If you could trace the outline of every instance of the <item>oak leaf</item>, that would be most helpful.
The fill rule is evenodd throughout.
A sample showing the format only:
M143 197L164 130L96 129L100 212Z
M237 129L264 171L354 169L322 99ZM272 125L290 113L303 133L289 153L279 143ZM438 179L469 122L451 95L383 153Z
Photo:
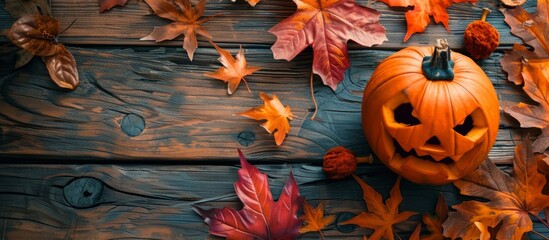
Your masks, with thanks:
M373 234L368 238L373 239L379 239L383 238L385 239L394 240L393 225L404 221L417 213L409 211L399 212L398 207L402 201L402 196L400 192L400 183L401 177L399 176L390 192L390 197L383 204L381 194L363 181L358 176L354 175L353 176L360 185L363 191L363 198L367 205L367 212L362 212L353 218L340 223L342 225L351 224L355 224L361 227L366 228L374 229Z
M324 239L323 235L321 230L325 228L329 225L335 221L335 215L331 215L324 217L324 202L319 203L317 207L313 208L306 200L304 206L304 215L300 218L304 221L305 225L300 228L300 233L305 233L309 232L318 231L323 239Z
M59 87L73 90L79 85L79 78L76 61L72 54L66 49L64 45L58 42L59 26L59 22L50 16L35 14L29 14L23 16L13 23L12 27L8 30L7 37L17 46L34 55L43 57L45 63L51 78Z
M268 94L261 92L259 97L264 101L264 105L252 108L246 111L237 114L243 116L257 120L268 120L260 125L267 130L270 134L274 133L275 143L280 146L284 140L286 136L290 131L290 127L288 119L292 120L294 116L291 110L290 106L284 106L275 94L271 98Z
M292 239L299 235L299 231L302 221L298 219L297 214L303 202L303 198L299 196L299 189L292 173L290 175L284 186L277 202L274 201L269 187L267 175L259 172L257 168L247 162L240 150L238 150L242 167L238 172L238 181L234 184L236 193L243 204L243 209L237 210L227 207L220 209L213 209L205 210L196 206L192 208L205 219L203 220L210 226L210 234L225 237L228 239L248 240L257 239Z
M354 0L330 0L326 1L308 0L294 0L297 6L297 12L269 30L269 32L275 34L277 38L276 43L271 47L275 59L285 59L290 61L308 46L311 45L313 49L313 72L321 76L324 83L335 90L339 82L343 80L344 72L350 65L347 46L347 41L352 40L364 46L371 46L387 40L384 27L379 22L379 13L375 10L355 4Z
M405 13L405 16L407 24L407 32L403 41L406 42L410 38L412 34L419 32L419 33L424 32L430 21L430 16L432 15L436 23L442 23L448 31L450 31L449 22L449 15L446 10L450 6L455 3L459 3L468 2L473 3L478 0L379 0L392 7L409 7L413 6L414 8Z
M230 52L217 46L216 44L211 41L209 42L213 45L220 55L219 60L224 67L219 68L218 70L212 73L205 73L204 75L223 81L228 83L228 94L232 95L239 85L241 81L244 81L249 92L251 92L244 77L251 74L256 71L260 69L259 67L247 66L247 62L244 55L244 51L242 47L240 47L240 50L236 56L236 60L230 53Z
M423 214L422 220L425 224L429 234L422 237L423 240L438 240L443 239L443 235L442 224L448 217L448 206L442 194L440 194L435 208L435 215L427 214Z
M503 108L503 110L519 121L521 126L528 128L532 127L541 129L542 133L533 144L533 150L536 152L544 152L549 146L549 96L548 96L549 84L549 5L546 0L538 0L538 10L537 14L532 14L527 12L520 6L513 9L508 9L502 10L507 24L511 26L511 32L522 39L527 45L531 46L535 49L531 52L524 45L515 44L512 51L506 53L500 61L503 70L508 73L508 80L518 85L524 84L523 89L531 98L540 105L537 106L521 103L517 105Z
M533 231L533 223L530 216L535 216L545 208L549 206L549 195L542 194L542 190L546 183L546 179L544 175L538 172L537 163L527 137L515 149L515 154L513 162L513 175L511 176L502 171L488 158L477 170L454 183L463 195L485 198L488 202L468 201L452 206L457 212L450 212L447 220L443 223L444 235L453 239L460 237L464 239L478 239L481 233L474 222L479 222L488 227L495 227L501 220L501 227L494 238L499 239L520 240L525 232Z
M154 13L160 17L174 21L167 25L160 27L155 27L153 32L139 40L155 40L157 43L165 40L171 40L184 33L183 47L187 52L190 60L192 61L195 50L198 46L197 39L197 34L212 40L212 37L206 29L200 25L213 17L208 17L199 19L203 14L205 10L205 0L199 0L201 1L192 8L191 5L190 0L173 0L177 6L172 5L168 0L144 0L152 9Z
M116 6L123 6L126 4L127 0L98 0L99 6L100 7L99 12L101 13L110 9Z

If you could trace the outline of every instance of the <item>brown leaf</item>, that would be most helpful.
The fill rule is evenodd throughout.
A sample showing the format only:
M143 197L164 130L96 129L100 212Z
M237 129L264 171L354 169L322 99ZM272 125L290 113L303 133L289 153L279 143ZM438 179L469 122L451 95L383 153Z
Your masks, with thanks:
M467 201L452 207L458 211L449 213L449 218L443 223L444 235L453 239L460 237L464 239L477 239L480 235L480 230L475 226L475 222L479 222L487 226L492 226L501 221L502 225L495 238L502 239L520 240L525 232L532 231L533 225L530 215L536 215L545 208L549 206L549 195L542 194L542 190L546 183L546 179L544 175L538 172L536 160L527 137L515 149L515 155L513 163L513 176L508 175L499 169L489 158L473 173L454 183L460 190L461 194L469 196L479 197L489 200L489 202Z
M278 37L272 49L275 59L285 59L290 61L308 46L312 46L314 54L313 65L313 72L321 76L323 82L334 90L343 79L345 70L351 65L348 56L347 41L352 40L364 46L370 46L383 43L386 39L385 29L379 22L380 13L375 10L356 4L354 0L332 0L328 1L308 0L294 0L298 11L269 30Z
M57 37L59 29L59 22L50 16L35 14L30 14L22 17L17 20L8 31L7 36L16 46L20 47L33 54L39 56L51 56L60 52L65 47L57 42Z
M294 116L291 111L290 106L284 106L280 101L276 95L274 95L271 97L265 93L261 92L259 97L264 101L264 105L257 107L252 108L244 112L237 114L239 115L251 118L257 120L268 120L260 125L270 133L274 135L276 145L281 145L284 140L286 136L290 131L290 127L288 119L292 120Z
M511 28L511 32L522 39L527 44L533 47L534 51L530 51L524 46L515 44L512 51L506 53L500 61L503 70L507 72L509 81L513 82L518 85L524 84L523 90L535 101L539 103L539 106L528 105L520 102L518 105L504 108L504 111L508 113L519 121L522 127L528 128L531 127L540 128L543 132L533 144L533 150L536 152L544 152L549 146L549 98L547 94L549 86L549 13L549 5L546 0L539 0L537 6L539 11L535 14L528 13L521 6L511 9L505 8L502 11L505 16L505 21Z
M538 105L532 105L521 103L513 106L505 107L504 111L511 115L520 122L521 127L528 128L532 127L541 129L542 133L537 138L533 145L533 150L536 152L544 152L549 146L549 65L549 61L534 59L526 61L522 63L522 75L524 83L523 90L534 100L540 104Z
M59 87L74 90L78 86L79 82L79 78L76 61L73 56L68 50L63 47L62 51L52 56L44 57L45 63L48 70L49 74L52 79Z
M354 175L353 176L360 185L363 191L363 198L367 205L367 212L362 212L353 218L340 223L341 225L350 224L355 224L361 227L374 229L374 233L368 238L373 239L379 239L383 238L385 239L394 240L393 225L404 221L417 213L409 211L406 211L399 213L398 207L402 201L402 196L399 188L401 177L399 176L390 192L390 197L383 204L381 194L379 193L373 188L364 182L358 176Z
M306 200L304 203L304 214L301 218L304 222L305 225L300 228L300 233L305 233L309 232L318 231L322 236L321 230L330 224L335 221L335 215L331 215L324 217L324 202L319 203L316 209L311 206Z
M435 211L435 215L428 214L424 214L422 219L426 226L429 233L428 235L422 237L423 240L438 240L443 239L442 223L448 218L448 206L442 194L440 194L436 206Z
M100 7L99 12L101 13L110 9L116 6L123 6L126 4L127 0L98 0L99 6Z
M140 39L141 40L154 40L157 42L173 39L184 33L183 47L187 52L190 60L192 61L195 50L198 46L196 35L196 33L209 39L213 38L212 37L205 28L203 28L200 24L210 19L211 17L199 20L205 10L205 0L201 0L195 7L191 7L190 0L175 0L176 7L166 0L144 0L152 9L157 16L174 21L173 23L160 27L155 27L153 31L147 36Z
M228 94L233 94L239 85L241 80L244 80L247 87L247 83L244 77L251 74L256 71L260 69L259 67L247 66L247 62L244 55L244 50L240 46L240 52L236 55L236 59L232 57L229 51L226 50L219 47L214 43L210 41L210 42L216 49L219 52L220 56L218 60L222 63L224 67L219 68L216 72L210 73L205 73L205 75L228 83ZM249 88L248 87L248 91L251 92Z

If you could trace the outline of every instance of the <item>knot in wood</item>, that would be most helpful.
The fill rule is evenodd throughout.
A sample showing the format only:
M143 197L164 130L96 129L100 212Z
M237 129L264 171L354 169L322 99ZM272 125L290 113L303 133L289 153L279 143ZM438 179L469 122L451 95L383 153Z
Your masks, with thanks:
M240 145L245 146L249 146L254 143L255 139L255 135L253 132L247 131L242 131L244 132L240 132L237 137L237 141L238 141Z
M63 188L63 192L65 199L69 205L75 208L87 208L92 207L98 204L102 196L103 188L104 183L94 178L84 177L73 180Z
M122 131L128 135L128 136L133 137L137 136L141 134L145 127L145 122L143 118L135 114L131 113L129 114L128 114L122 119L121 126Z

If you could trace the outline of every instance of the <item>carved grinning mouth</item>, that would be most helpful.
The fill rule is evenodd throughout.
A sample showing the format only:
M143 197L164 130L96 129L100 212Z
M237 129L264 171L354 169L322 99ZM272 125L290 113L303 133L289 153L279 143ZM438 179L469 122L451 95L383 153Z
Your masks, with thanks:
M399 144L397 140L393 138L393 145L394 143L396 153L403 157L404 158L411 156L413 156L419 159L420 159L436 163L440 163L447 164L454 163L453 159L449 157L446 157L439 161L437 161L432 157L428 155L423 156L419 156L413 147L410 151L408 151L404 150L402 146Z
M405 103L398 106L394 111L395 121L410 126L421 124L421 122L419 119L412 115L413 110L413 106L409 103ZM405 158L411 156L428 161L439 163L448 164L456 162L450 157L446 157L438 161L436 161L431 155L419 156L416 151L413 147L410 151L406 151L394 137L393 139L393 144L394 144L396 153ZM458 133L464 136L473 129L474 125L472 116L470 115L465 118L463 123L455 126L453 130ZM438 138L433 137L424 144L435 145L439 145L441 144Z

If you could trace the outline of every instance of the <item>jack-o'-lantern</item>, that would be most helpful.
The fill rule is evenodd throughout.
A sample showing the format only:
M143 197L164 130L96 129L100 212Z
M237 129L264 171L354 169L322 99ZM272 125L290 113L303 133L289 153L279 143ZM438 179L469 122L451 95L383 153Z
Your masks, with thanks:
M459 179L475 170L486 158L495 141L499 124L499 106L496 93L490 80L479 66L467 56L451 51L446 40L438 39L435 47L408 47L398 52L381 62L374 72L366 87L362 104L362 124L367 141L378 158L393 171L416 183L436 185L448 183Z

